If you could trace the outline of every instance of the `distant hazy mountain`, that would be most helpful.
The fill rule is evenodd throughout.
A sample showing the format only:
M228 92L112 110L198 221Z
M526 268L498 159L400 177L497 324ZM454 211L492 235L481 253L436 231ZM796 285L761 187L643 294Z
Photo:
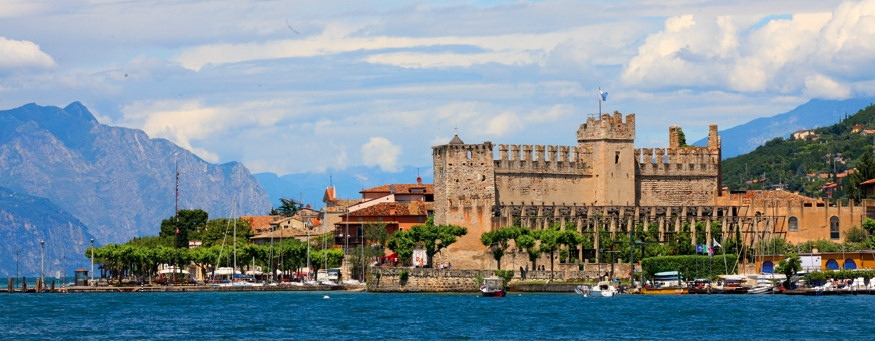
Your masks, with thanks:
M279 206L279 198L289 198L297 200L303 199L304 203L308 204L317 209L322 206L322 197L326 188L333 183L337 192L337 196L342 199L360 199L362 195L358 192L365 189L393 183L416 183L417 173L417 168L406 167L398 172L392 173L383 171L376 167L352 167L336 173L302 173L279 176L273 173L256 173L255 176L267 192L274 207ZM426 169L420 168L419 173L423 183L432 183L433 175L431 167Z
M208 212L211 218L267 213L271 206L268 195L242 164L235 162L219 165L211 164L164 139L152 139L140 130L108 126L98 123L88 110L77 101L63 108L29 104L15 109L0 111L0 185L19 193L45 198L83 223L100 245L128 241L131 237L158 234L161 220L173 216L175 204L175 169L179 169L179 209L201 208ZM46 230L42 232L50 239L55 231ZM83 240L70 240L76 245L82 245ZM37 229L49 229L41 224L35 224Z
M755 119L747 123L727 129L718 131L722 141L722 157L726 159L750 152L766 142L777 137L788 137L795 131L833 125L841 121L843 117L852 115L871 104L875 103L875 98L859 98L843 100L826 100L814 99L788 112L769 117ZM707 137L693 143L702 146L707 144Z
M66 258L67 274L79 267L85 267L90 270L90 263L83 255L93 236L86 231L86 227L76 218L47 199L16 193L8 189L0 187L0 256L0 277L16 277L16 264L18 268L18 275L30 278L37 278L40 270L41 250L40 241L45 241L44 268L46 276L54 276L58 271L63 272Z

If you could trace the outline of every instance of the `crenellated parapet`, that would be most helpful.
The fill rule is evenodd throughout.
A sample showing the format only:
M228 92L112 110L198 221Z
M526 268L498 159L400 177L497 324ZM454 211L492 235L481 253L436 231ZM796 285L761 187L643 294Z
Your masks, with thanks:
M687 176L694 176L713 175L718 172L720 165L720 157L719 150L713 150L707 147L685 147L681 148L647 148L635 149L634 154L636 160L638 164L638 174L643 176L654 175Z
M626 120L624 123L622 114L616 111L612 115L604 114L599 118L589 117L586 123L581 125L578 131L578 142L586 142L600 140L634 140L635 136L635 114L626 115Z
M573 174L577 175L584 174L587 167L587 157L586 151L581 152L576 146L534 145L511 145L503 144L498 146L499 154L498 159L494 161L496 173L522 173L545 174Z

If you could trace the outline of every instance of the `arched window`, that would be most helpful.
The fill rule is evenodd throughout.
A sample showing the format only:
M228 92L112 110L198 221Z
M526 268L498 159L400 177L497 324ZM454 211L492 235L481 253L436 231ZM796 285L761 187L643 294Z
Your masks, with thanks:
M788 219L789 231L793 232L798 231L798 219L795 217L791 217Z
M830 218L830 238L833 239L840 239L839 221L839 217L834 216Z
M838 262L834 259L829 259L826 263L826 268L832 270L839 270Z
M763 261L761 272L770 274L773 273L774 269L774 263L771 261L765 261L764 263Z
M849 258L844 260L843 269L857 269L856 263L855 263L854 259Z

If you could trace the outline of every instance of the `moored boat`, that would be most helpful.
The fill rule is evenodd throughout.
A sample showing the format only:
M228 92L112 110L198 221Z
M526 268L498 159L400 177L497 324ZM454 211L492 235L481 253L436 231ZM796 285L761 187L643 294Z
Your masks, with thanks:
M669 271L667 272L660 272L655 274L652 284L645 285L645 287L640 290L640 293L645 294L689 294L689 289L682 280L679 271Z
M616 287L612 285L612 283L608 281L602 281L595 285L579 285L575 287L575 292L585 297L612 297L619 292Z
M481 293L485 297L503 297L506 295L506 291L501 287L501 278L493 276L483 279L483 284L480 288Z

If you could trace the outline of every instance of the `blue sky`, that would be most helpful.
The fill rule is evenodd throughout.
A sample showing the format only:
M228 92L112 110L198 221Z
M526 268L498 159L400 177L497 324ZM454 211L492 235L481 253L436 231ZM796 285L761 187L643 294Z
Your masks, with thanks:
M253 172L273 172L281 175L305 172L341 172L350 166L378 166L386 171L431 166L431 146L448 142L456 129L465 143L538 144L574 145L578 125L598 111L598 87L610 92L602 110L636 114L638 147L666 147L669 125L681 125L691 141L705 136L710 123L726 129L755 118L785 112L813 98L836 99L875 95L875 1L676 1L669 5L655 0L604 1L114 1L0 1L0 110L31 103L61 106L80 100L102 123L141 129L153 137L167 138L211 162L241 161Z

